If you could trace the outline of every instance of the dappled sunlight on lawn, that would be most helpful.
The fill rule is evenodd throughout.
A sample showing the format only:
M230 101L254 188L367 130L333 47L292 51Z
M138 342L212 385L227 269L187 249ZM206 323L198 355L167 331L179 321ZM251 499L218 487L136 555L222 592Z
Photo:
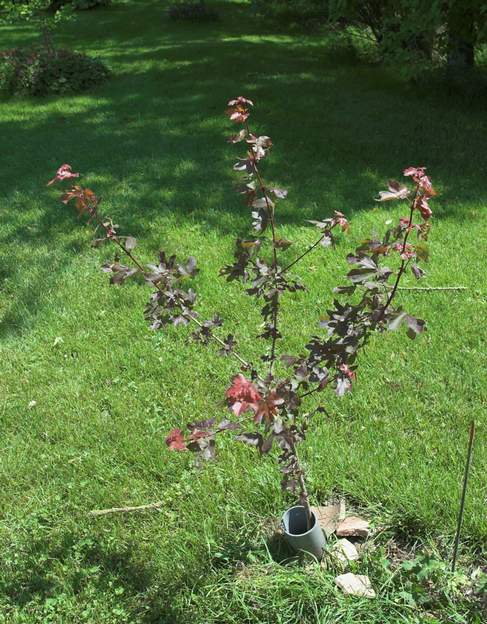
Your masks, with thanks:
M150 292L139 283L110 288L99 265L114 258L112 248L91 249L93 228L59 200L60 188L45 187L61 163L70 163L101 199L100 212L137 239L142 262L154 262L160 248L183 257L194 255L202 272L196 277L201 319L221 309L246 358L258 357L255 338L261 318L242 289L217 275L221 266L232 260L235 237L249 237L249 209L233 189L238 180L232 167L243 147L226 142L234 129L224 115L228 98L243 95L253 99L257 132L270 135L275 143L264 165L266 181L290 192L279 205L279 235L294 241L285 258L294 259L316 236L307 219L324 219L339 209L351 220L351 231L332 248L311 255L295 270L310 290L286 297L280 321L292 330L282 344L283 352L301 352L306 338L316 332L347 270L346 255L362 240L404 215L404 206L378 204L373 198L409 165L426 165L440 193L433 203L431 254L425 285L466 285L467 291L430 294L402 291L398 299L428 322L428 331L413 342L395 332L367 345L353 396L328 401L331 418L320 416L304 453L314 494L321 502L333 490L376 512L383 523L407 527L412 540L436 540L447 553L455 525L467 423L474 417L480 425L463 538L474 553L487 541L485 518L485 384L487 260L486 116L480 102L467 103L414 91L383 69L337 50L322 35L272 31L249 16L247 3L219 3L222 19L209 25L170 23L164 2L123 2L105 10L87 11L60 33L59 43L101 57L113 71L108 83L79 96L8 100L0 106L0 134L5 153L0 174L0 333L2 445L0 464L0 500L7 522L0 521L0 548L16 555L3 588L8 599L44 618L44 601L55 595L61 602L52 613L67 612L66 622L178 622L183 610L203 609L208 596L219 596L221 608L209 622L223 622L233 608L239 614L241 592L252 606L255 593L264 605L274 590L282 599L282 613L292 613L301 598L305 609L323 599L330 618L353 621L396 624L396 605L379 599L366 612L362 602L340 602L323 569L280 565L271 558L263 523L278 516L285 502L271 463L252 462L246 449L230 450L224 441L219 462L197 473L184 454L168 457L162 434L171 427L224 413L224 389L236 367L190 341L185 331L150 332L142 314ZM160 513L93 521L85 515L91 508L143 503L164 500ZM31 30L3 29L8 46L29 40ZM417 285L412 274L406 275L405 286ZM125 616L112 615L122 604Z

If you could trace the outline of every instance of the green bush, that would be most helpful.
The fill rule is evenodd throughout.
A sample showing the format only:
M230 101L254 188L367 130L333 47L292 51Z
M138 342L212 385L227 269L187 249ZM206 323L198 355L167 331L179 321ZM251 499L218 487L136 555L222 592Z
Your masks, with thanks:
M7 96L18 95L45 96L51 94L67 94L83 91L107 79L109 72L108 68L98 59L68 50L49 51L44 48L20 48L6 51L0 54L0 93Z
M82 10L94 8L102 6L108 6L111 2L111 0L74 0L73 4L75 9Z
M57 10L66 5L71 4L75 10L82 10L91 9L104 6L111 4L111 0L52 0L50 6L51 10Z

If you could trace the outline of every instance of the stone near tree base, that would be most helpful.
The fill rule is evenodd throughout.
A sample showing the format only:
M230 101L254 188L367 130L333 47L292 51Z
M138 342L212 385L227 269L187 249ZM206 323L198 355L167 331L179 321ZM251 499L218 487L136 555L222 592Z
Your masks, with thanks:
M333 558L334 558L344 567L351 561L359 560L359 554L356 547L349 540L345 539L339 539L335 544L332 549L331 553Z
M338 526L336 531L337 537L367 537L369 533L369 523L365 520L357 516L349 516L342 521Z
M326 536L329 537L334 533L339 523L340 505L338 504L333 504L331 505L311 507L317 518L320 526L324 531Z
M336 577L335 580L336 585L347 595L359 596L360 597L375 598L376 594L371 584L369 577L365 575L356 575L352 573L347 573Z

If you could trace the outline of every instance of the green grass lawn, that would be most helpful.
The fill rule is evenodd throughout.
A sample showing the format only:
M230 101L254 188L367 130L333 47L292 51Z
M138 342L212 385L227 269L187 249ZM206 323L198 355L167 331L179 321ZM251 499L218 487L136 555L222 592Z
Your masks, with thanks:
M288 299L281 322L290 329L281 350L299 350L331 300L331 290L348 270L344 257L362 239L404 209L375 204L372 197L406 166L425 164L441 194L435 200L430 265L425 285L467 285L468 291L428 294L400 292L401 304L428 321L428 333L412 343L402 332L376 337L363 355L353 395L340 400L329 398L330 417L316 422L303 451L314 502L324 502L332 492L345 494L354 506L410 543L431 544L443 557L449 554L454 532L469 421L475 418L478 428L463 534L462 565L482 562L487 544L486 501L487 247L487 156L485 102L464 102L406 88L379 68L358 61L315 35L277 33L254 21L244 4L224 3L219 23L192 25L170 23L163 2L140 1L83 14L59 34L59 43L100 57L112 68L112 80L92 92L74 97L1 102L0 235L0 622L106 623L133 622L199 623L468 622L454 602L436 619L397 600L377 555L363 561L358 569L370 575L380 596L374 601L345 599L333 585L333 574L319 568L275 563L268 545L269 527L290 502L280 491L278 470L271 460L256 460L251 450L223 441L217 462L197 472L186 454L168 454L163 440L167 430L189 420L224 414L221 397L236 364L187 341L187 330L150 333L141 311L150 291L136 284L110 288L99 267L110 251L90 249L91 232L46 184L60 164L68 161L103 199L103 208L125 232L138 237L141 257L150 262L160 248L197 257L202 273L196 278L202 315L221 310L228 327L236 326L242 354L252 359L260 350L255 337L259 314L240 287L218 278L218 268L232 257L234 238L248 231L250 214L233 189L232 163L240 148L224 142L233 129L223 114L227 99L242 94L255 100L255 122L276 144L264 170L267 179L290 190L288 199L280 203L281 235L295 241L290 258L312 241L316 233L304 221L342 210L353 225L334 251L319 251L299 267L310 291ZM91 509L159 501L165 502L162 512L91 519L85 514ZM1 49L29 42L33 34L26 28L0 29Z

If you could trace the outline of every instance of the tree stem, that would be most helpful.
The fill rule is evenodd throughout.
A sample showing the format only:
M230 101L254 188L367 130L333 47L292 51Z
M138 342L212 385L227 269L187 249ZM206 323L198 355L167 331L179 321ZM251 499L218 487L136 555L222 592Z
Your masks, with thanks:
M307 531L311 528L312 515L309 497L304 477L304 472L301 466L295 443L292 443L292 450L295 457L298 473L298 479L300 490L300 501L305 508Z
M264 182L257 166L257 160L251 148L248 151L248 156L252 159L254 171L259 184L259 188L264 198L271 227L273 254L272 268L274 277L275 286L277 286L277 281L276 277L278 269L278 262L277 255L275 218L274 209L269 200ZM279 294L276 287L276 293L272 303L272 333L271 350L269 364L269 375L272 376L274 363L276 359L276 344L278 335L277 324L279 305ZM245 124L247 135L251 134L248 120Z
M409 260L402 259L400 267L392 290L382 310L378 320L379 323L384 318L385 314L391 303L398 289L401 278L409 262ZM413 217L416 200L419 192L419 186L418 184L414 197L411 202L409 218L404 237L401 250L401 255L403 255L405 251L408 238L410 233L413 220Z

